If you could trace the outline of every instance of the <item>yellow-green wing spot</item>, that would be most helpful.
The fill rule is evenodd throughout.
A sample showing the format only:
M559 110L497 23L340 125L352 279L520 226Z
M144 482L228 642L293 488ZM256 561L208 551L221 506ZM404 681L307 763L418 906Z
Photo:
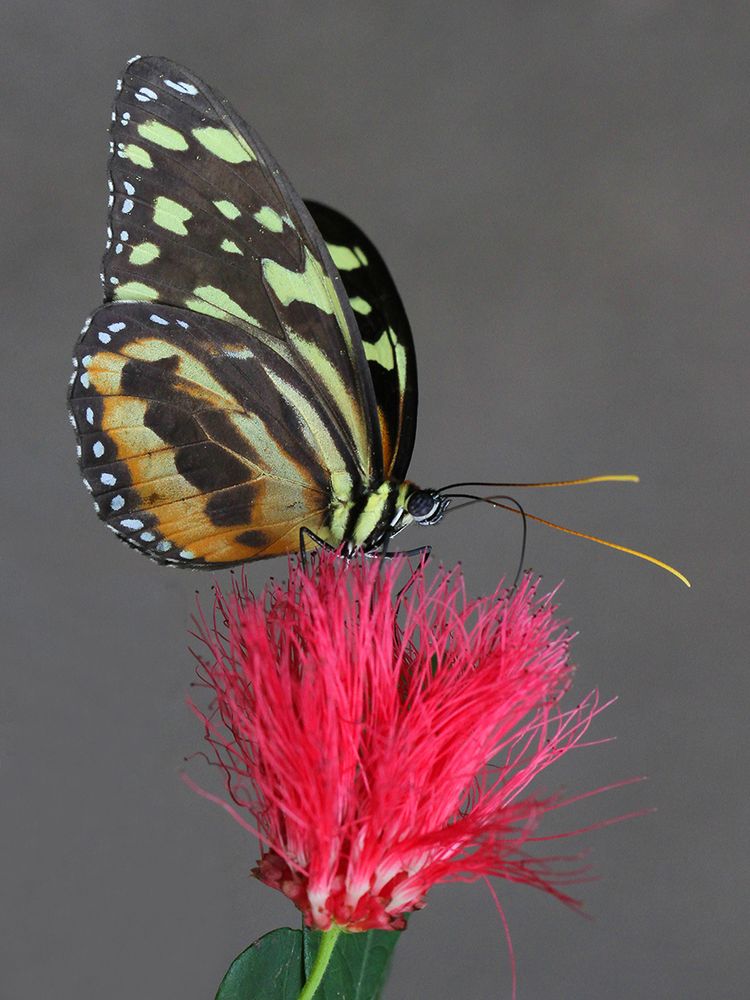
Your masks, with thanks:
M262 265L264 278L282 305L288 306L293 300L313 305L328 315L338 313L338 301L331 280L325 273L321 265L305 247L305 268L301 273L286 268L270 258L263 258Z
M345 461L329 432L318 410L305 395L269 368L266 373L281 395L301 417L302 431L306 441L320 458L325 468L332 471L332 486L335 480L336 495L349 498L353 490L353 484L350 476L344 471Z
M260 417L253 413L240 412L231 414L229 418L234 425L247 440L253 442L253 449L267 469L272 469L275 478L284 479L291 483L297 483L306 481L297 464L278 443L275 437ZM232 357L241 356L239 352L231 352ZM253 353L248 352L251 358Z
M177 130L155 120L152 120L139 124L137 129L140 136L149 141L170 150L184 151L188 149L188 143L183 135Z
M185 236L188 232L184 222L192 217L192 212L184 206L164 196L158 196L154 203L154 223L159 226L181 236Z
M212 402L211 397L215 397L224 405L236 404L236 400L227 389L215 379L208 368L186 350L179 348L172 343L153 337L142 337L123 346L121 353L127 357L152 362L177 356L178 362L175 375L193 384L185 387L187 392L196 398Z
M226 320L228 314L244 321L252 326L260 328L260 323L244 311L239 304L235 301L224 291L214 286L208 285L194 288L194 297L186 300L185 304L190 308L216 318Z
M350 305L354 311L362 315L367 315L372 312L372 306L364 299L358 296L355 296L350 299Z
M243 255L242 249L233 241L228 239L224 239L221 244L221 249L227 252L236 254Z
M319 261L305 247L305 269L301 272L288 270L272 259L264 258L262 264L264 279L283 306L287 306L294 301L311 304L325 314L334 316L347 345L351 346L350 333L331 279L324 271ZM361 415L349 387L343 381L338 371L317 345L289 331L288 335L296 350L305 357L325 385L345 416L360 456L367 456L368 442Z
M283 231L284 225L284 220L278 213L268 206L264 206L257 212L253 214L254 219L267 229L271 231L279 233Z
M151 262L159 256L160 250L158 246L151 242L143 242L132 247L129 259L129 263L135 265L144 265Z
M352 248L334 244L327 244L330 254L335 265L339 271L343 271L353 270L362 266L366 266L368 262L367 258L361 248L357 247Z
M213 201L214 206L229 220L233 220L240 216L241 211L233 202L226 200Z
M350 388L342 378L338 371L318 345L298 336L291 329L288 333L289 339L300 355L304 357L319 378L326 386L331 396L345 414L353 432L361 431L358 414L352 400Z
M211 126L192 129L192 134L201 145L213 154L227 162L234 163L249 162L256 159L255 155L245 141L227 129Z
M370 362L374 361L389 371L393 370L395 366L400 373L405 366L406 358L405 351L402 345L397 342L394 331L389 327L375 343L363 342L366 359Z
M131 281L117 286L114 291L114 298L124 300L149 301L156 301L159 294L157 290L141 282L135 281Z
M153 168L153 161L148 151L136 145L130 143L123 146L122 151L123 156L127 158L136 165L148 169Z

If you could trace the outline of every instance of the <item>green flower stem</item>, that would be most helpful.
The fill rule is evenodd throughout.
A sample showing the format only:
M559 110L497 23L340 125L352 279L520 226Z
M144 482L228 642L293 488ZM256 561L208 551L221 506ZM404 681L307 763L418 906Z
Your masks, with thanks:
M332 924L331 928L323 933L321 942L309 977L299 995L298 1000L311 1000L322 980L331 957L337 940L342 931L340 926Z

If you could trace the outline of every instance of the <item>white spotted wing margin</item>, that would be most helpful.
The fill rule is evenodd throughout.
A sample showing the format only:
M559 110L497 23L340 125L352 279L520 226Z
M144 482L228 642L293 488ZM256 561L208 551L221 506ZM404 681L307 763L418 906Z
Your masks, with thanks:
M354 476L354 462L333 418L311 396L306 376L253 335L219 319L179 308L143 302L107 303L93 314L76 347L69 405L79 442L81 470L101 518L119 537L161 563L217 567L294 551L303 525L325 540L329 537L329 524L337 503L331 485L341 467Z
M349 488L354 494L382 481L384 461L375 395L356 321L337 270L307 208L258 136L219 94L186 69L160 57L142 57L127 65L115 99L111 128L109 232L103 272L106 300L176 307L225 323L263 347L274 366L297 373L295 383L335 430L351 471ZM227 364L217 356L215 365Z

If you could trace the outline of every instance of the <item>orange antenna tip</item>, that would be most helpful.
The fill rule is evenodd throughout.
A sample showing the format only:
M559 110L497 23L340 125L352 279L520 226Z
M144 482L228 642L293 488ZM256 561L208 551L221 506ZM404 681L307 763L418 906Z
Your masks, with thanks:
M525 512L525 517L529 519L574 536L592 541L596 543L636 557L653 564L673 575L689 588L692 586L688 578L676 568L657 558L635 549L595 536L569 528L535 515ZM520 515L520 513L516 508L509 506L491 498L485 498L494 505Z
M513 488L522 487L544 488L549 487L558 487L593 484L608 482L621 482L640 483L640 477L636 474L602 474L593 476L576 478L566 480L519 483L486 484ZM483 484L471 484L475 485L485 485Z

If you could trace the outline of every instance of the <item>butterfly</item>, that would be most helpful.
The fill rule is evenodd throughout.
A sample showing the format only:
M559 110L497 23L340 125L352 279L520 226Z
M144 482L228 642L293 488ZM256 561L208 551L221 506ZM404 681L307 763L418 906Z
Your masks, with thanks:
M527 518L655 563L688 583L682 573L650 555L528 514L514 498L456 492L468 487L563 486L609 481L638 481L634 475L608 475L541 483L456 483L424 490L406 478L417 426L417 374L413 338L402 302L381 255L360 229L340 212L302 200L259 137L219 94L191 72L164 58L135 56L118 82L110 130L108 229L102 276L105 302L85 322L74 354L68 404L82 473L100 518L123 540L162 564L219 567L304 550L305 538L346 553L386 551L390 539L409 524L435 525L455 498L514 510Z
M439 491L421 489L405 478L414 443L417 407L416 360L411 330L399 295L380 254L357 226L333 208L302 200L261 140L220 94L186 69L160 57L134 57L118 82L110 130L108 239L103 264L104 303L87 321L76 346L69 401L82 473L101 519L124 541L161 563L217 567L296 551L307 534L327 547L375 551L409 523L435 524L450 502Z

